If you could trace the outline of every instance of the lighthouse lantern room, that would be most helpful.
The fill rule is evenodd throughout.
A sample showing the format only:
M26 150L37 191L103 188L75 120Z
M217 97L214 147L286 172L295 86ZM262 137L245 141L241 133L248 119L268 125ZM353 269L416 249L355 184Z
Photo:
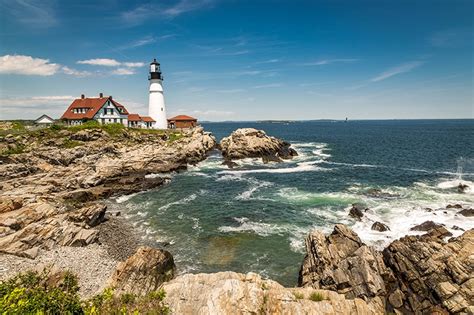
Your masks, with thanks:
M160 67L160 65L155 58L150 64L149 87L149 116L156 121L155 126L156 129L166 129L167 127L166 110L164 101L163 88L162 84L163 78Z

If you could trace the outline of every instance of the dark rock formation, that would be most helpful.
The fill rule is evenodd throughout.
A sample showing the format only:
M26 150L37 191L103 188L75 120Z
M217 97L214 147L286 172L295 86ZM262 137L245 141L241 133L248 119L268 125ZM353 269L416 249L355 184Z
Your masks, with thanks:
M371 230L375 230L381 232L388 231L391 229L385 224L377 221L372 225Z
M461 183L459 183L459 185L457 187L458 192L461 193L465 193L466 191L469 187L468 185Z
M366 211L367 209L361 205L359 204L353 204L350 210L349 211L349 216L356 219L360 221L363 216L364 216L363 211Z
M458 212L457 213L466 217L470 217L474 216L474 209L470 208L471 209L464 209Z
M412 231L429 231L435 228L441 227L444 225L436 223L432 221L426 221L422 223L411 228L409 229Z

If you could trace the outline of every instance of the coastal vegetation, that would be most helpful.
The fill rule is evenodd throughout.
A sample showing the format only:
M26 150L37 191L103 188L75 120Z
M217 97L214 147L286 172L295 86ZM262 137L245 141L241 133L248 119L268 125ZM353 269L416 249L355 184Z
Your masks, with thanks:
M0 155L7 156L29 152L38 146L47 145L53 145L62 148L69 149L84 145L92 139L87 135L93 135L94 139L105 136L109 137L111 141L118 141L122 143L133 143L140 142L142 137L149 137L164 140L170 143L180 139L184 136L184 132L177 130L163 130L151 129L129 128L117 123L101 125L96 121L88 121L81 125L73 126L68 126L61 124L54 124L48 127L42 128L36 128L18 121L12 122L3 122L0 132Z
M113 288L106 288L103 292L88 299L80 299L77 277L69 271L53 272L48 268L41 272L29 271L17 275L6 281L0 282L0 314L7 314L131 314L168 314L169 310L163 301L166 295L164 290L153 291L143 296L139 296L132 293L123 293L119 295L114 294Z

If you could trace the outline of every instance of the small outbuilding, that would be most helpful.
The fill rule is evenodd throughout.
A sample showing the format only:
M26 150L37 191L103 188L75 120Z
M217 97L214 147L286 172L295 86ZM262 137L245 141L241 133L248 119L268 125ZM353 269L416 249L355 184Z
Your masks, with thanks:
M50 125L55 123L55 120L53 119L49 116L45 114L42 115L34 121L35 124L40 125Z
M193 117L185 115L179 115L168 119L168 128L172 129L191 128L192 128L197 126L197 119Z

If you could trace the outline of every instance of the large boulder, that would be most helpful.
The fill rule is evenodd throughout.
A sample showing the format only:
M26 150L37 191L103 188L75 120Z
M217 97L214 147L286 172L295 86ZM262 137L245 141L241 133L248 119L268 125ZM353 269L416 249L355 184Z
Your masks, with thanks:
M377 251L373 248L365 245L355 233L351 229L344 225L338 224L330 235L326 236L321 232L316 230L311 232L307 237L305 241L306 247L306 255L300 270L298 285L305 287L307 286L319 289L333 290L346 296L346 298L362 298L367 299L379 296L385 296L388 290L385 284L385 279L389 280L393 277L389 269L386 268L381 253Z
M174 276L176 269L173 257L168 251L147 247L140 247L135 254L129 257L126 261L119 263L116 269L108 281L108 286L113 287L117 293L131 293L143 295L156 290L160 287L163 282L171 280Z
M467 231L462 235L447 242L442 241L445 234L445 228L437 228L427 234L419 236L407 236L393 242L383 251L384 260L386 264L393 272L399 284L399 292L397 300L398 310L404 313L428 314L440 309L446 310L450 313L456 313L474 314L474 229Z
M266 135L264 131L251 128L242 128L234 131L230 136L223 138L220 142L219 146L225 159L232 160L232 159L253 158L262 158L263 162L277 161L281 161L281 159L290 159L297 155L296 151L290 147L290 144L277 138Z
M220 314L224 315L243 314L364 314L384 314L383 300L377 298L367 303L361 299L347 299L345 296L332 291L309 288L286 288L271 280L264 280L258 275L253 273L243 274L232 272L220 272L209 274L185 274L165 283L162 287L166 293L165 304L167 304L173 314Z

